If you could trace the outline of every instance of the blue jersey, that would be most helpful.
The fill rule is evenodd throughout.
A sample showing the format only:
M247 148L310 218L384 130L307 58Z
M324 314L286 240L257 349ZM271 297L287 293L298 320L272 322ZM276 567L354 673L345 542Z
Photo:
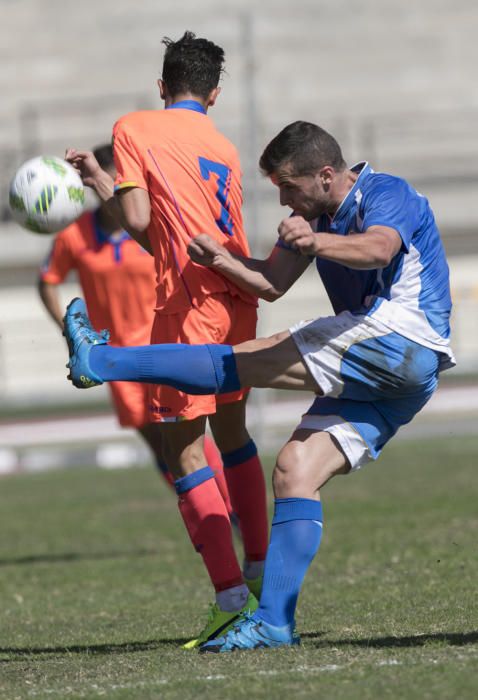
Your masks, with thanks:
M332 218L325 214L312 223L314 230L342 235L364 232L372 226L384 226L397 230L402 240L402 248L387 267L373 270L358 270L316 257L316 265L335 312L347 310L371 316L390 330L442 353L442 368L454 365L453 355L449 346L451 301L448 266L439 233L428 200L418 193L403 179L386 174L374 172L367 163L360 163L351 169L358 173L358 178Z

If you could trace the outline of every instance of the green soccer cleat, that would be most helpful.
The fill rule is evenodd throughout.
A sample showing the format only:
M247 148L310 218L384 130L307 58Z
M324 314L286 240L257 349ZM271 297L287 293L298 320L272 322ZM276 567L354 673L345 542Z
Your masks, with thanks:
M244 613L251 614L258 608L258 601L252 593L249 593L246 603L241 610L233 612L222 611L217 604L211 604L207 624L198 637L189 641L182 646L183 649L193 649L198 647L206 642L224 634L236 624Z

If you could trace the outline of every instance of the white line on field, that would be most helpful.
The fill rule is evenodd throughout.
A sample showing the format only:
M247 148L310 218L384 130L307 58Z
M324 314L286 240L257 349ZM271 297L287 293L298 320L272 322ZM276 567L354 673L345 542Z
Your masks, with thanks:
M91 684L88 689L76 690L69 686L62 689L48 689L30 690L27 696L32 697L48 694L64 697L74 694L77 697L92 697L92 693L99 696L115 690L150 688L157 686L162 686L170 684L171 680L163 678L145 682L139 681L135 683L114 684L105 686L101 686L97 684ZM327 664L320 666L312 666L300 665L296 667L280 670L261 670L253 672L240 673L242 677L246 676L250 677L288 675L293 673L300 674L314 674L326 672L334 672L347 668L350 664L339 665L333 664ZM197 676L193 680L200 681L215 681L232 680L236 677L220 674L215 675ZM401 665L401 661L393 660L379 662L374 666L397 665Z
M65 688L37 689L31 689L28 693L29 697L48 695L65 697L72 695L79 698L90 698L96 696L103 696L107 693L122 690L137 690L169 685L176 680L161 678L146 682L142 681L107 685L92 684L83 690L78 690L70 686ZM262 670L251 672L241 672L242 677L246 676L250 678L257 677L268 677L294 674L314 674L341 671L356 664L351 663L347 664L328 664L317 666L299 665L293 668ZM228 676L223 674L198 675L193 679L200 682L234 680L235 676ZM401 666L405 663L393 658L378 661L371 665L375 667ZM436 659L429 659L428 665L436 665L441 662ZM457 658L466 658L466 654L458 654ZM470 654L476 651L470 649ZM420 664L425 663L420 660Z

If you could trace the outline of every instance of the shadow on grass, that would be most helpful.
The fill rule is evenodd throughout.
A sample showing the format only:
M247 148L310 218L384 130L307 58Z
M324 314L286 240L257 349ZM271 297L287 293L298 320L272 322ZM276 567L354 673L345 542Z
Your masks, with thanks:
M127 558L138 558L145 557L156 556L160 553L154 550L141 549L133 551L126 551L122 552L118 551L106 552L85 552L49 554L41 554L7 558L0 558L0 567L49 563L63 563L79 561L86 561L103 560Z
M316 639L324 633L305 633L300 635L304 639L316 640L315 645L317 648L351 646L367 648L392 648L421 647L428 644L439 643L443 643L452 646L464 646L478 643L478 631L466 633L441 633L425 634L397 637L392 636L360 639L320 640Z
M41 647L0 647L0 654L10 654L13 658L7 659L1 659L0 663L7 663L25 657L41 655L57 655L84 654L89 656L94 655L107 655L142 652L147 651L155 651L168 646L178 647L191 639L190 638L170 638L151 640L140 642L126 642L119 644L102 644Z
M127 642L119 644L107 644L40 647L0 647L0 654L8 654L12 658L0 660L0 664L12 662L29 656L82 654L87 655L107 655L155 651L165 647L173 647L177 649L188 640L184 638L166 638L139 642ZM314 645L318 648L350 646L357 646L367 648L421 647L431 643L445 643L451 646L462 646L478 643L478 631L468 633L444 633L428 634L399 637L383 637L379 638L331 640L317 641ZM301 635L303 639L315 640L324 633L318 632L316 633L305 633Z

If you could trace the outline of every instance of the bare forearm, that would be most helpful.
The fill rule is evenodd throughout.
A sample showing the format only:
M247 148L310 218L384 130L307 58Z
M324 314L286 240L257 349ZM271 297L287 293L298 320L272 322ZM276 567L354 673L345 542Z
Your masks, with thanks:
M218 256L211 267L229 280L233 282L240 288L258 297L268 300L272 300L277 297L277 291L271 281L267 276L267 260L261 260L243 257L229 253L228 255Z
M376 269L384 267L390 263L391 253L388 246L383 245L383 236L377 237L372 233L362 234L351 233L346 236L341 236L336 234L318 233L316 237L315 255L321 258L335 262L354 269Z
M152 249L146 231L139 231L129 223L122 208L121 201L114 195L114 182L109 174L101 170L95 178L95 182L94 189L102 201L108 208L108 212L119 224L126 231L148 252L152 255Z
M40 299L48 313L60 329L63 330L63 311L60 304L57 285L47 283L40 279L37 286Z
M267 301L273 301L281 297L292 285L304 271L309 264L309 260L297 252L292 252L276 245L266 260L261 260L244 257L230 252L222 245L206 234L200 234L192 239L188 247L188 251L191 258L195 263L211 268L244 290Z
M340 236L335 234L321 233L317 233L315 237L314 255L323 259L332 261L351 268L360 269L370 269L378 267L376 262L370 258L370 249L365 245L361 245L362 241L360 235L356 234L350 234L347 236Z

